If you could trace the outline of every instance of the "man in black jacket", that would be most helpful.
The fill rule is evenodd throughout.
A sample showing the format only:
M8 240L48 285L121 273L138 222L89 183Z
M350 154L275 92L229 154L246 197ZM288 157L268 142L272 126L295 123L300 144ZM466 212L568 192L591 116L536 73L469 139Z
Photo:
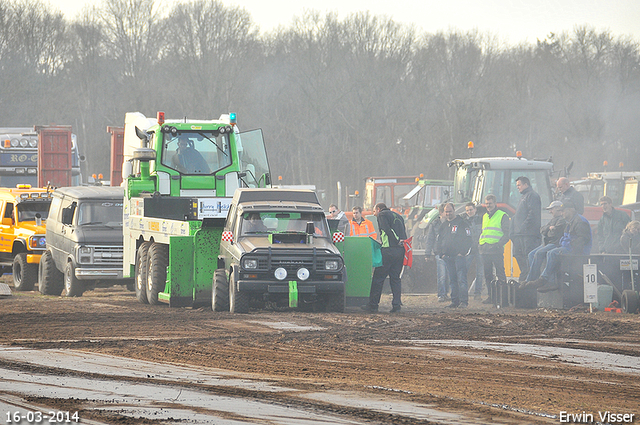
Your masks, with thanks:
M391 313L395 313L401 310L401 280L400 276L403 266L405 251L403 241L407 239L404 219L398 214L392 211L383 203L377 203L374 208L374 215L377 219L380 238L382 244L381 249L383 265L374 269L370 292L369 303L362 307L365 311L374 312L378 311L378 307L382 292L383 284L388 275L393 296Z
M556 181L556 186L559 193L557 199L564 203L566 201L571 201L575 208L577 213L581 215L584 213L584 199L583 195L570 185L569 179L565 177L561 177Z
M471 230L465 220L455 214L455 209L453 203L447 203L444 209L446 220L440 227L438 231L435 251L445 262L450 280L452 303L446 307L453 308L466 308L468 305L467 270L467 261L466 256L469 255L473 241Z
M513 255L516 259L520 272L519 282L524 282L529 272L528 256L531 251L540 245L541 209L542 209L540 196L532 189L528 177L521 176L516 179L516 186L521 194L521 198L518 204L514 215L511 221L511 225L510 236L513 243Z

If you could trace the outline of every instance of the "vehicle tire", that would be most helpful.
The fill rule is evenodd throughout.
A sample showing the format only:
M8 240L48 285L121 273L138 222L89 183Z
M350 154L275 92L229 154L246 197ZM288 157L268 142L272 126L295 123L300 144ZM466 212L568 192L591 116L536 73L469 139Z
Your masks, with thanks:
M51 295L60 296L64 288L64 274L57 269L51 253L49 251L45 251L40 260L38 271L38 278L39 292L44 295Z
M152 243L148 251L147 261L148 263L147 282L146 293L149 304L155 305L159 304L158 295L159 293L164 291L166 283L168 260L168 245L157 243Z
M84 284L79 280L75 276L75 270L72 262L68 261L65 267L64 273L64 277L65 297L78 297L83 295L84 289Z
M136 252L135 275L135 291L136 297L140 303L148 304L147 293L146 289L148 272L148 251L151 244L150 242L143 242Z
M640 306L640 302L638 293L632 290L624 290L622 294L621 301L621 305L623 312L628 313L633 313L637 312Z
M217 269L214 274L213 282L212 295L212 311L229 311L230 307L229 302L229 285L227 280L226 273L225 269Z
M344 291L341 292L328 295L327 303L326 304L326 308L328 312L335 312L344 313L346 301Z
M29 291L33 290L34 286L37 281L38 273L37 265L27 263L27 253L19 253L14 257L12 270L14 289L17 291Z
M249 313L249 298L248 294L244 292L240 292L236 290L235 280L232 273L229 280L229 311L232 313Z

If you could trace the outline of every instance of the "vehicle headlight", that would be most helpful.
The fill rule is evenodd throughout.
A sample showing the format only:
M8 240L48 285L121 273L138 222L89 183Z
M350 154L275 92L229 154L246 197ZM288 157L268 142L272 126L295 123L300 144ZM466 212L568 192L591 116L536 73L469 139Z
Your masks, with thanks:
M92 248L87 246L81 246L79 250L80 252L80 254L91 254L92 250Z
M257 269L258 267L258 260L256 259L244 259L243 262L243 268L249 270Z
M29 238L29 244L30 248L40 248L42 249L46 247L46 237L44 236L33 236Z
M336 271L339 269L339 265L340 265L338 260L328 260L326 261L325 262L325 269L328 270Z
M285 268L280 267L275 270L274 275L277 280L284 280L287 276L287 272Z
M310 273L308 269L304 268L300 268L297 272L297 276L299 280L304 281L308 279L310 275Z

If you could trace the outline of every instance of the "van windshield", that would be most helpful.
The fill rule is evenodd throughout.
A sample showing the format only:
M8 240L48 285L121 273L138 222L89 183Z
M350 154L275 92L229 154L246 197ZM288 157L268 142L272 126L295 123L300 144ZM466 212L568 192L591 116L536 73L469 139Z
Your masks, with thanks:
M122 202L118 201L92 201L81 203L77 211L77 225L81 226L86 225L102 225L110 227L122 227L123 215Z

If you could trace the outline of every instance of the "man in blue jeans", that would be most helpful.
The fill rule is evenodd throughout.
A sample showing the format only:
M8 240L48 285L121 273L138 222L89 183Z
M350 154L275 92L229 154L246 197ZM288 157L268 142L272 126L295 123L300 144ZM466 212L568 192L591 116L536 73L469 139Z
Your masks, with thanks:
M558 201L553 201L546 209L552 213L552 219L546 224L541 227L540 232L543 238L543 243L539 246L530 252L528 257L530 270L525 282L533 282L539 278L547 253L551 250L560 246L560 239L564 234L564 230L566 226L566 222L562 214L562 202Z
M435 253L443 259L446 265L450 281L451 291L451 304L446 307L451 308L466 308L468 304L467 279L467 256L470 253L473 241L471 231L466 221L455 214L455 209L453 203L446 203L444 209L446 221L441 225L437 235Z
M558 248L551 249L547 254L547 264L539 279L529 283L537 288L538 292L545 293L559 289L559 283L556 278L560 265L560 260L559 256L565 254L584 255L588 255L591 249L592 241L591 229L588 221L584 217L577 213L575 204L571 200L562 201L562 213L566 223L565 229Z

